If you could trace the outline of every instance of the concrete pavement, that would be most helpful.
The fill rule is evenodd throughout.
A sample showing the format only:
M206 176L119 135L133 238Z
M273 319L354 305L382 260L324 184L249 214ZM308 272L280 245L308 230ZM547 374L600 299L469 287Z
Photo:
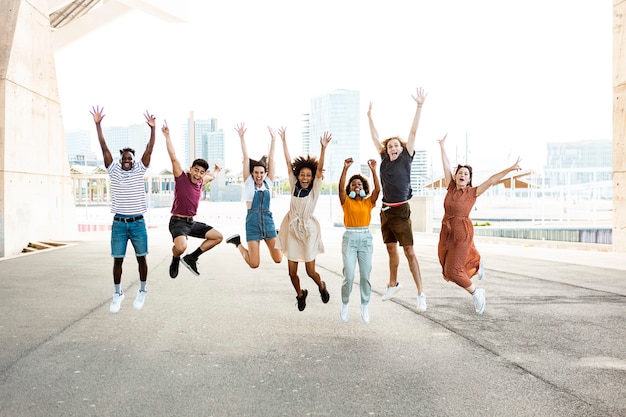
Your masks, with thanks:
M150 230L148 301L140 312L131 308L138 286L136 262L129 247L122 283L127 296L118 314L109 313L112 284L108 232L89 233L61 248L0 260L0 314L0 416L274 416L321 415L344 416L625 416L626 408L626 255L609 252L539 247L502 240L476 240L484 259L487 276L479 285L487 291L487 306L484 316L475 315L471 298L456 286L442 280L436 258L437 235L416 233L416 244L428 305L426 313L415 312L416 290L403 257L399 270L404 289L391 302L379 300L387 280L387 255L378 230L374 230L375 254L372 276L371 324L365 325L360 321L358 283L353 290L348 323L339 322L341 275L341 228L324 227L323 239L327 252L317 258L318 270L327 283L332 299L324 306L312 281L299 269L304 288L310 289L306 310L298 312L285 261L274 265L263 246L261 268L249 270L232 245L221 244L200 258L200 278L183 268L175 281L168 276L171 243L168 229L162 224ZM243 224L226 218L213 223L225 235L243 231ZM191 238L190 247L194 250L199 241Z

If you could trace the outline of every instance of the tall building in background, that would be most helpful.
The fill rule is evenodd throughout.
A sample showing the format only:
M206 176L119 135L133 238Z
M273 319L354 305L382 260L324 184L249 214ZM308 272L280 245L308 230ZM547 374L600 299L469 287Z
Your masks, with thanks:
M213 118L195 120L193 112L190 112L190 116L184 129L184 141L185 157L183 166L190 167L193 160L200 158L205 159L209 164L211 172L215 164L224 167L225 155L225 143L224 130L217 127L217 119Z
M360 167L360 91L338 89L326 94L311 99L311 108L308 127L306 138L303 137L303 154L309 153L315 156L319 156L320 148L319 138L323 135L324 131L332 132L332 140L325 158L325 164L326 178L333 182L337 183L343 167L344 160L351 156L354 160L354 167Z
M103 164L102 156L98 157L96 153L91 148L91 131L80 129L70 130L65 132L65 136L67 148L67 154L70 165L96 166Z
M568 193L595 195L599 194L607 198L612 197L612 142L608 140L590 140L577 142L547 142L547 162L544 168L544 183L546 187L556 188L561 187L567 189Z
M103 134L105 138L110 151L114 159L120 156L119 151L125 148L130 148L135 150L135 158L142 156L145 150L150 137L150 127L145 123L126 126L102 127Z
M423 149L415 149L414 156L411 168L411 186L413 191L413 195L422 195L424 190L425 186L431 182L431 179L429 169L430 164L429 161L429 156L427 150Z

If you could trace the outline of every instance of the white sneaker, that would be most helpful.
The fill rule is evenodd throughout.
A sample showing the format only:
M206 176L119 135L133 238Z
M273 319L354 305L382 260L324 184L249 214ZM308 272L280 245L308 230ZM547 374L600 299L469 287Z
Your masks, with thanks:
M485 290L483 289L476 289L472 295L475 305L475 310L477 314L481 314L484 312L486 304L486 299Z
M363 323L368 324L369 324L370 320L369 312L367 304L362 304L361 307L361 316Z
M348 304L342 304L342 305L340 313L340 318L342 322L347 322L348 320Z
M110 307L110 312L112 313L116 313L120 310L121 304L125 297L124 293L120 294L118 293L114 293Z
M133 307L137 310L141 310L145 302L145 300L147 293L146 291L138 290L136 298L133 304Z
M417 300L417 310L420 311L426 311L427 307L426 302L426 298L424 293L420 294L422 295L418 295Z
M398 281L394 287L387 287L386 293L381 298L383 301L391 299L402 287L402 284Z

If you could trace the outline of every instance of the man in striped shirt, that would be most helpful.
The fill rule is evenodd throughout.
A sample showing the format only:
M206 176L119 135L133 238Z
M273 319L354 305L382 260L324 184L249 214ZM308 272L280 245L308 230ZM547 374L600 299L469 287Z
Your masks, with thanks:
M111 198L112 196L111 211L114 215L111 234L111 253L114 260L113 272L114 292L110 308L110 313L117 313L125 296L121 288L122 265L125 257L128 240L130 240L134 248L139 268L140 285L133 306L137 311L143 307L147 293L146 288L148 268L146 258L148 251L148 242L145 222L143 215L147 210L144 179L144 175L150 162L155 140L155 118L146 111L144 116L151 131L149 140L141 159L135 162L135 150L128 148L120 150L121 159L114 161L111 153L106 143L101 126L101 122L104 117L103 108L97 106L92 108L91 113L95 122L99 141L102 151L105 165L110 176Z

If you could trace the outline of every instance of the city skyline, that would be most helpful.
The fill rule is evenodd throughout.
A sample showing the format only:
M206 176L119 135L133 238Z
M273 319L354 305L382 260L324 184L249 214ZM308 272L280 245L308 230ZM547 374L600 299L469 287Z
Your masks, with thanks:
M612 17L611 2L586 0L579 2L530 0L520 7L488 0L469 3L456 0L439 5L432 2L322 2L297 4L279 1L256 2L240 1L218 3L190 2L188 24L168 24L134 11L55 53L65 128L90 128L88 109L95 104L104 105L109 124L139 123L146 108L157 117L158 127L166 118L173 131L183 124L190 110L195 110L199 118L216 117L224 129L227 154L238 155L235 125L245 121L251 141L251 154L262 153L267 137L267 126L286 126L293 154L298 151L303 115L308 111L310 98L341 88L361 91L361 158L374 157L364 118L371 100L380 136L407 136L414 108L411 96L420 85L428 92L415 146L437 153L436 139L448 133L448 146L484 169L501 168L521 155L523 168L536 169L545 163L545 142L612 139ZM158 137L155 155L163 153L163 143Z

